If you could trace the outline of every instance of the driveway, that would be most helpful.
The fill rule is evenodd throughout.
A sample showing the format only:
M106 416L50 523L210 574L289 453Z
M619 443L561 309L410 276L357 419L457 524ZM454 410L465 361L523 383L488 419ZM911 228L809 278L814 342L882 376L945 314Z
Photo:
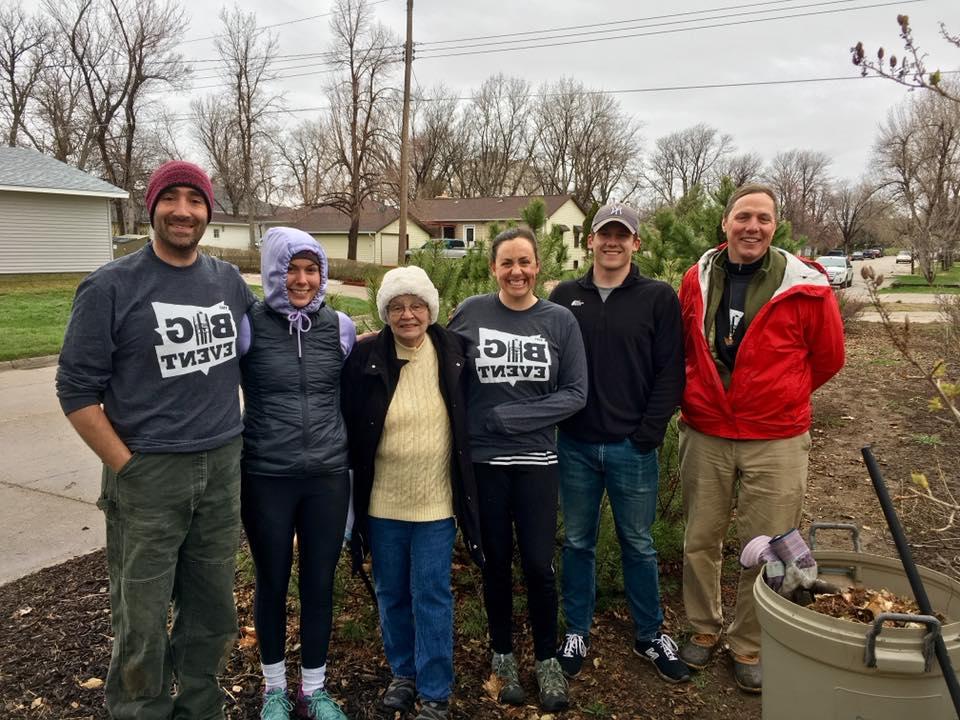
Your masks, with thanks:
M910 322L926 324L940 321L940 314L936 307L936 295L932 293L884 293L881 297L892 319L899 323L909 316ZM869 301L869 294L864 280L860 275L862 267L871 266L875 272L884 276L883 287L889 287L895 277L910 274L910 266L905 264L896 265L893 255L876 259L853 262L854 272L854 284L845 292L852 297ZM869 322L880 322L880 315L868 306L858 319ZM901 311L896 309L897 304L922 305L930 305L930 310L917 310Z
M95 505L100 489L100 463L75 432L61 411L54 390L55 366L0 371L0 445L3 455L0 469L0 584L42 568L102 547L105 541L103 516Z

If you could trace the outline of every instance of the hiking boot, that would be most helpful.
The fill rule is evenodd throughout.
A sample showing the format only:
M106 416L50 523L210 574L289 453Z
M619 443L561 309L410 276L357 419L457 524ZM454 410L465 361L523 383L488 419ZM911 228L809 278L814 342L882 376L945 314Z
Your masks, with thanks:
M393 677L381 699L381 705L388 709L398 711L405 715L413 709L417 695L415 682L413 678Z
M513 705L522 705L525 700L525 692L519 681L518 669L513 653L502 654L494 652L492 659L492 672L501 680L501 688L498 695L498 702Z
M447 701L426 701L422 703L421 710L414 720L448 720L449 704Z
M316 690L311 695L305 696L301 687L298 693L295 715L303 720L348 720L337 702L332 699L323 689Z
M688 666L677 656L678 646L666 633L662 633L651 640L635 640L634 653L651 662L662 679L672 683L679 683L689 681L690 673Z
M554 712L566 709L569 705L567 689L567 682L558 661L555 657L542 661L537 661L535 665L535 672L539 690L539 699L541 707L548 712Z
M575 677L579 674L587 653L588 642L582 635L574 633L567 633L563 642L558 650L557 659L563 672L566 677L571 678Z
M292 704L287 696L286 690L281 688L276 688L265 693L263 697L263 702L260 716L261 720L290 720L290 713L293 708Z
M759 657L755 655L751 656L745 656L731 653L733 662L733 670L735 682L740 689L746 692L754 694L758 694L762 692L762 668Z
M711 634L695 634L688 639L678 652L679 657L688 667L698 670L705 669L719 644L719 636Z

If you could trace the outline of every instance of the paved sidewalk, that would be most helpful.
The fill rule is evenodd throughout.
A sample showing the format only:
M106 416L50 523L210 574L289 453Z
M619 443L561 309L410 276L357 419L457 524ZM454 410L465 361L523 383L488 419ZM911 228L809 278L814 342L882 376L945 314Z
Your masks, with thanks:
M100 463L77 435L61 412L54 390L55 365L40 368L0 370L0 549L0 584L102 547L105 541L103 516L95 505L100 489Z

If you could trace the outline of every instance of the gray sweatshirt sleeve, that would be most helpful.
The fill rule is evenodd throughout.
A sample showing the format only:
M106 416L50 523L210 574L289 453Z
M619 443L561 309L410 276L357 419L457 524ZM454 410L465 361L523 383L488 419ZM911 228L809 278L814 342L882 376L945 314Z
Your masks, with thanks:
M488 431L506 434L524 433L554 425L577 412L586 405L588 386L587 364L581 332L573 315L565 308L557 308L563 311L556 314L557 320L554 330L557 334L560 349L557 372L557 387L553 392L537 397L503 402L493 408L487 418L486 427Z
M68 414L87 406L99 404L112 375L112 357L115 346L111 324L115 306L108 294L89 280L85 280L78 287L59 358L56 379L57 394L64 414Z

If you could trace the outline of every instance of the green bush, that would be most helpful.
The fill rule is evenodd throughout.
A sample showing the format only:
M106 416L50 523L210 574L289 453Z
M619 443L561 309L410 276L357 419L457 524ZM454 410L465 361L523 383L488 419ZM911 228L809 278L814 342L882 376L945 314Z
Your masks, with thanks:
M260 251L247 249L243 250L214 247L210 247L201 245L198 249L205 254L222 260L230 263L238 267L241 273L260 273L261 269Z

